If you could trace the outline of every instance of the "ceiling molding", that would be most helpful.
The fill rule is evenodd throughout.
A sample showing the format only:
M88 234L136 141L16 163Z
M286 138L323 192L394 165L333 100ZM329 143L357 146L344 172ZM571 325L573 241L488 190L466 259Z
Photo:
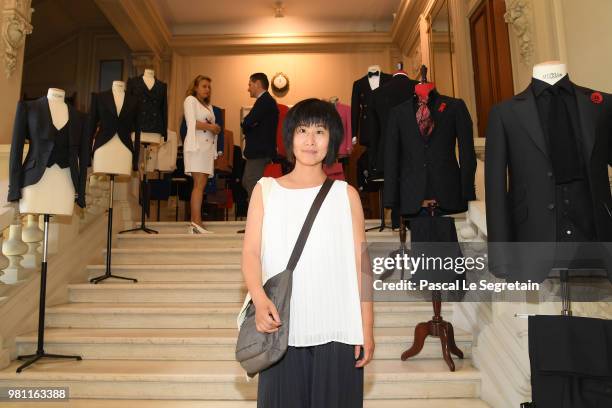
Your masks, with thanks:
M323 52L330 51L343 52L384 49L393 45L390 33L325 33L301 35L297 34L280 35L184 35L171 37L169 47L180 55L233 54L238 52L245 53L290 52Z
M428 6L429 0L402 0L395 17L391 30L391 37L394 44L405 54L409 51L410 46L413 45L420 34L419 27L419 18L426 8Z
M169 52L169 44L171 36L170 31L153 0L95 0L95 2L127 44L132 51L141 52L152 52L157 55L161 56Z

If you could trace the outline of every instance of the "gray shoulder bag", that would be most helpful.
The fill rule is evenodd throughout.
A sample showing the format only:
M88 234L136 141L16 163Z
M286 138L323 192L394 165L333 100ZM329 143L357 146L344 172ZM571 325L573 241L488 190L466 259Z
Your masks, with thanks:
M255 306L251 300L246 308L245 317L240 329L236 347L236 359L247 373L250 378L277 362L284 356L288 346L290 307L290 302L292 291L292 275L303 250L310 231L317 214L334 181L328 178L323 184L314 200L303 225L285 270L267 280L263 286L264 291L275 305L282 323L278 331L271 333L262 333L256 330L255 313Z

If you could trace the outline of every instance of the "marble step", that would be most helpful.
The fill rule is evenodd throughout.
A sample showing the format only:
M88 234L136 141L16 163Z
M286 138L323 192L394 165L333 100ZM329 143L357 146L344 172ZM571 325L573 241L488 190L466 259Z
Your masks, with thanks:
M72 398L137 398L162 399L251 400L256 399L257 377L248 383L243 371L237 362L229 361L148 361L103 360L61 361L44 360L17 374L15 370L21 362L15 361L8 367L0 371L0 387L13 386L44 387L57 386L68 387ZM471 364L470 360L456 361L457 372L450 372L444 360L374 360L365 369L364 397L369 400L417 398L477 398L480 394L481 375Z
M112 251L112 265L166 265L164 264L205 265L236 264L241 262L242 248L201 248L197 249L173 248L169 248L162 250L158 248L114 248ZM106 248L102 251L105 258L106 255Z
M12 403L6 407L27 408L45 408L49 407L74 408L127 408L173 408L256 408L256 401L224 401L218 400L214 401L198 400L132 400L118 399L71 399L69 401L52 403L38 402L22 402ZM483 400L469 398L439 399L405 399L383 400L364 400L364 408L491 408Z
M216 233L204 234L172 233L158 234L119 234L114 237L114 246L118 248L183 248L187 249L216 248L242 248L244 234L228 233L222 232ZM368 242L388 242L390 243L399 242L399 236L397 232L391 232L391 230L382 232L374 231L366 233L366 238Z
M246 285L242 282L217 282L207 283L191 282L137 283L129 282L117 283L110 280L97 284L86 283L85 284L68 284L69 302L117 302L121 303L144 302L184 302L188 303L211 302L243 302L247 292Z
M45 333L45 351L56 354L79 355L85 359L163 360L234 360L237 330L233 329L76 329L46 328ZM375 328L376 345L374 359L399 359L401 353L411 346L413 342L414 327L404 328ZM37 345L37 332L32 332L15 338L19 355L34 353ZM429 337L422 351L414 359L433 358L442 358L439 338ZM471 356L472 335L456 329L455 337L458 347L463 351L466 358Z
M236 264L202 265L112 265L111 272L116 275L126 277L135 278L140 282L244 282L240 263ZM90 265L87 267L88 279L105 274L106 265ZM116 283L122 281L115 279L107 279L104 284L111 282Z
M46 327L72 328L188 328L192 329L203 328L236 328L236 317L243 303L167 303L69 303L46 307ZM423 302L375 302L375 327L412 327L423 321L429 321L433 313L431 304ZM445 303L442 313L445 319L452 322L452 304Z
M114 245L118 248L188 248L192 249L211 248L242 248L244 234L230 233L192 234L184 233L168 233L166 234L119 234L114 237Z
M175 233L182 234L186 234L190 233L190 222L181 221L177 222L172 221L166 222L147 222L146 227L156 230L161 234ZM204 221L204 227L210 231L220 233L234 233L245 228L246 221ZM378 226L380 225L380 219L368 219L364 221L366 229ZM133 224L134 228L140 226L140 222L138 221ZM145 235L143 232L137 232L133 233L129 233L130 235L134 234ZM392 231L388 228L383 231ZM129 235L127 234L120 234L123 235Z

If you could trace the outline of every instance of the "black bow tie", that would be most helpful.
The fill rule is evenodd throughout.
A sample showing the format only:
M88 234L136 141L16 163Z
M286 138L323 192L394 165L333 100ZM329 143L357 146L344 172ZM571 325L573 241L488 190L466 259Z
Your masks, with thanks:
M376 72L368 72L368 78L371 78L373 76L379 76L380 74L380 72L378 71L374 71Z

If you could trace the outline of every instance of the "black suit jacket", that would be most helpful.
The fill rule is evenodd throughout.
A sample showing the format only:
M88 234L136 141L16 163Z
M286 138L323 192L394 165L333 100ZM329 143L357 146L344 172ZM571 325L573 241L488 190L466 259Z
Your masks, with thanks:
M8 201L18 201L21 197L21 189L38 182L42 177L45 171L52 151L55 145L53 140L56 130L53 124L48 100L46 96L35 100L18 103L14 125L9 163L9 184ZM83 115L68 104L69 119L66 125L69 133L69 159L71 176L77 196L77 204L81 207L85 207L85 183L87 168L89 148L88 140L84 130ZM29 143L29 148L26 158L22 162L24 145L27 139Z
M126 93L135 97L138 101L138 126L142 132L157 133L162 135L165 141L167 139L168 117L167 84L156 78L153 86L150 91L145 84L142 76L138 76L128 79Z
M534 94L530 85L525 91L493 107L489 115L486 149L485 172L487 233L489 242L555 242L557 238L555 204L555 183L551 160L548 151L546 138L541 126ZM590 100L595 91L573 85L577 103L581 133L582 149L587 176L590 187L597 240L604 242L612 242L612 204L608 174L608 167L612 162L612 95L599 93L603 99L599 104ZM552 253L540 255L549 263L540 263L536 268L524 263L520 269L509 266L518 258L503 250L495 250L499 245L490 245L490 267L496 276L510 276L514 279L517 273L522 272L518 279L527 278L540 281L547 277L555 257L552 244L548 250ZM612 262L605 250L601 255L607 258L607 263Z
M370 146L371 139L370 134L372 125L369 123L372 117L371 112L372 95L373 91L370 86L367 74L354 82L352 90L351 105L351 121L353 136L359 138L359 144L366 146ZM379 88L392 79L392 75L381 72L380 77Z
M255 102L254 106L243 120L241 126L245 135L245 142L244 155L247 159L268 158L273 159L276 155L276 136L279 111L275 99L271 96L269 92L265 91Z
M371 111L372 117L369 123L371 127L370 132L370 140L369 153L371 162L370 169L380 177L384 171L384 158L385 150L384 145L389 113L392 108L413 97L415 85L419 83L402 74L397 74L382 86L373 91L371 104L372 108Z
M428 185L435 194L439 208L448 214L467 211L468 201L475 199L474 181L476 166L476 158L473 141L472 121L464 101L439 94L431 111L435 125L429 144L425 143L419 132L412 98L390 110L385 143L385 176L383 202L385 207L394 207L399 204L400 214L407 215L416 214L421 208L423 200L432 197L425 197ZM459 165L456 157L455 148L457 141L459 149Z
M122 142L133 153L133 169L138 171L138 159L140 147L140 130L138 127L139 101L133 96L126 92L121 111L118 116L112 90L92 94L87 130L90 139L96 137L93 141L93 148L92 153L100 147L109 141L117 134ZM131 132L135 132L135 142L133 143L131 137Z
M498 242L556 242L555 193L555 182L545 136L541 126L534 94L530 86L523 92L493 107L488 118L485 175L488 240ZM603 100L600 104L591 101L592 90L574 85L583 145L584 161L587 165L587 175L591 190L597 237L601 241L612 241L612 205L608 175L608 165L612 163L612 119L612 95L601 93ZM506 184L506 172L511 175Z

